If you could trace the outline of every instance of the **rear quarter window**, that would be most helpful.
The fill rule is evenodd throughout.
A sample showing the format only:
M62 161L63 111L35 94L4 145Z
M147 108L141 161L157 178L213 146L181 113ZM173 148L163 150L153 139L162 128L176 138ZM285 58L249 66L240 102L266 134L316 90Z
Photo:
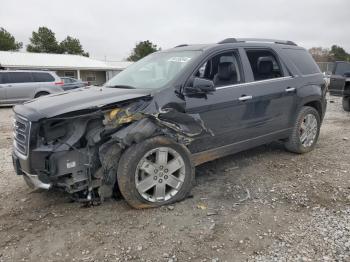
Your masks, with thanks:
M34 81L35 82L54 82L55 80L53 76L48 73L32 73Z
M303 75L308 75L312 74L321 73L321 71L309 52L303 49L284 49L284 51L287 55L290 60L291 60L301 73Z
M64 83L68 84L73 82L72 79L66 78L62 80L64 81Z

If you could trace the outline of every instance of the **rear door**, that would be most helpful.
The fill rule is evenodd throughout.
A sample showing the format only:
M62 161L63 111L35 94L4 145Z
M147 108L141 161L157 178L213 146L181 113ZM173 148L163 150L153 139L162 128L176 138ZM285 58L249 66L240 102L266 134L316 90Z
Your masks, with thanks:
M33 84L32 82L33 87L32 88L33 92L31 96L31 98L32 98L40 92L51 93L50 89L55 86L55 79L53 75L51 73L47 72L34 72L32 73L33 79Z
M289 74L277 53L273 49L255 48L244 49L242 56L246 56L249 66L247 74L251 78L251 82L247 83L245 87L245 92L251 99L247 105L246 111L243 117L243 121L248 139L259 137L279 135L285 132L291 127L292 121L297 105L297 94L296 96L297 87L295 79Z
M31 72L8 72L7 77L8 75L8 83L5 88L8 103L16 103L23 102L27 100L31 99L35 89L35 84L33 83L34 81Z

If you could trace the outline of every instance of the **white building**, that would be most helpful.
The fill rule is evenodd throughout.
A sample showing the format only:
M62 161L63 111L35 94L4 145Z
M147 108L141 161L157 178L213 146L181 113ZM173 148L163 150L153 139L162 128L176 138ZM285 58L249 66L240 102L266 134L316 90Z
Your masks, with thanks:
M88 81L95 85L101 85L132 63L133 62L107 62L94 59L87 57L77 55L61 54L36 53L18 52L0 51L0 68L7 69L12 69L45 70L55 71L61 77L65 76L77 78L83 81Z

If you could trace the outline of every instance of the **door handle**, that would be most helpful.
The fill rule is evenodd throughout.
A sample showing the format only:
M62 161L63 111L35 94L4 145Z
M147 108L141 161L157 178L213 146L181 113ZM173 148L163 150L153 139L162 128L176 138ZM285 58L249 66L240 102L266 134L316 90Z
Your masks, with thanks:
M250 100L254 97L245 95L240 97L239 96L239 101L245 101Z
M290 87L285 90L287 92L293 92L297 89L296 88L292 88Z

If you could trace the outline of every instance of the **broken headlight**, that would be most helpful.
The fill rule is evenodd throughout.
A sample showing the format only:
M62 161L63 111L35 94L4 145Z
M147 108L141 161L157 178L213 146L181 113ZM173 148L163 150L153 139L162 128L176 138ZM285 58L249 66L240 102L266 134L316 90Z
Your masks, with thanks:
M41 127L39 132L39 136L41 137L43 144L54 144L65 137L66 136L68 131L67 126L67 124L65 120L57 120L55 121L51 121L44 123Z

